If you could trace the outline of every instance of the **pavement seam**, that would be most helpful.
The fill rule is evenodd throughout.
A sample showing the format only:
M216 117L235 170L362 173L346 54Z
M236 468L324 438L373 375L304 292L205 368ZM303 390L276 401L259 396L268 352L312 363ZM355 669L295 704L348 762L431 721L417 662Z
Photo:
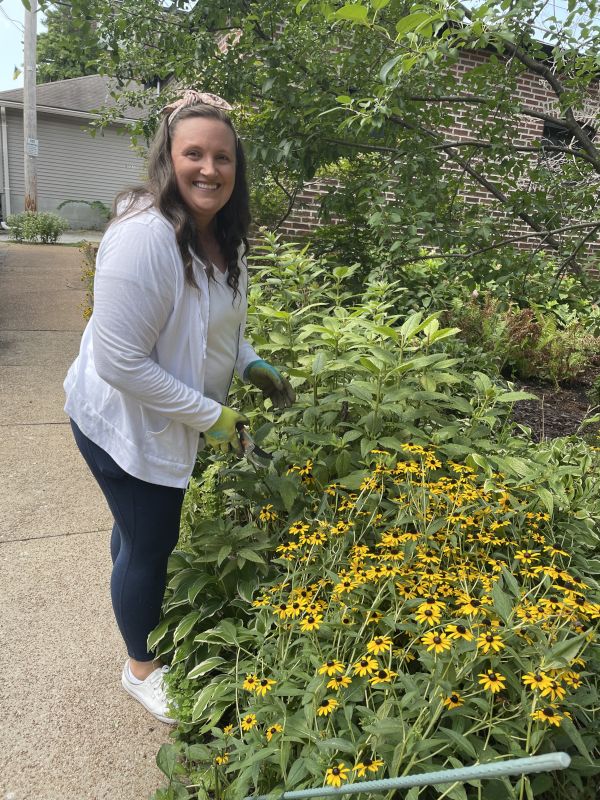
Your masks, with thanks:
M61 538L69 536L87 535L93 533L103 533L110 532L113 528L104 528L100 529L96 529L85 531L70 532L58 534L51 534L14 539L0 541L0 546L21 542L37 541L38 540L54 538Z
M0 423L0 428L22 427L33 426L58 425L70 425L69 420L65 421L59 421L51 422L53 421L43 422L26 422L4 423Z

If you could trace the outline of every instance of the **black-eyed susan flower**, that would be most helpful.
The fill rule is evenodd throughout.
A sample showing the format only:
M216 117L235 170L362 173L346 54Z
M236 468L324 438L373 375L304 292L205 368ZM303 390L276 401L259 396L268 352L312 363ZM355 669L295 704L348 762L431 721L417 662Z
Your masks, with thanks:
M542 697L549 697L553 701L558 700L562 700L566 696L566 691L564 687L555 679L551 679L548 685L545 686L541 691Z
M344 762L340 762L336 765L327 769L325 777L325 783L330 786L339 787L348 780L348 773L349 769Z
M514 556L516 560L523 564L531 564L538 560L540 555L538 551L530 550L518 550Z
M245 715L245 716L241 718L241 726L243 731L249 731L256 727L257 723L257 718L255 714L251 713Z
M255 691L258 683L258 678L256 674L252 673L252 674L247 674L243 684L243 688L249 691Z
M379 636L381 637L376 637L367 643L367 652L378 655L387 651L391 648L392 644L392 639L388 636Z
M217 766L221 766L227 764L229 761L229 753L227 752L223 752L215 757L215 763Z
M431 607L421 605L415 614L415 617L419 623L424 624L435 625L439 623L442 612L440 607L436 606Z
M448 635L450 639L463 639L467 641L473 640L474 636L470 629L465 626L461 624L451 624L446 626L445 630Z
M553 705L550 705L534 711L531 715L534 720L559 727L563 718L557 711L557 707Z
M223 727L223 734L227 736L228 735L232 733L234 728L233 724L230 724Z
M478 674L479 680L479 684L482 685L483 689L491 692L494 694L504 689L506 678L496 671L488 670L484 673Z
M283 731L283 726L278 723L274 723L267 728L265 735L268 742L270 742L274 735Z
M479 634L476 642L478 648L486 654L491 651L494 652L498 652L503 649L505 645L502 639L498 634L490 632Z
M322 624L323 618L323 614L311 614L304 617L300 622L300 627L303 632L318 630Z
M451 642L448 636L442 632L436 632L430 631L421 638L421 643L425 645L428 651L432 651L437 654L451 649Z
M358 777L365 777L367 772L367 771L373 773L378 771L384 764L383 760L375 758L363 757L361 761L357 762L353 768Z
M334 698L326 698L321 701L317 707L317 714L320 716L326 716L330 714L339 706L339 702Z
M380 668L369 678L369 683L373 685L378 685L386 683L391 683L393 678L397 676L398 673L388 669Z
M327 682L326 687L335 690L333 691L338 691L343 688L347 688L351 683L351 678L347 676L343 675L335 675L332 679Z
M338 674L342 674L345 670L345 665L341 661L334 659L330 659L319 667L318 674L325 674L331 676Z
M460 694L455 692L443 699L443 705L450 709L454 709L459 707L464 704L464 700Z
M377 660L371 656L366 655L353 665L354 674L362 677L373 674L379 667Z
M261 508L259 515L259 520L268 522L276 520L278 517L278 515L274 508L273 504L269 503Z
M260 696L265 696L272 688L276 684L275 680L270 679L266 678L261 678L263 679L258 680L255 690L256 694Z
M459 615L475 616L477 615L486 613L485 605L490 605L491 601L487 598L483 597L480 599L467 596L463 596L459 602Z
M522 677L522 681L524 685L532 689L536 689L541 690L547 687L551 684L551 680L544 671L539 670L534 672L525 673Z

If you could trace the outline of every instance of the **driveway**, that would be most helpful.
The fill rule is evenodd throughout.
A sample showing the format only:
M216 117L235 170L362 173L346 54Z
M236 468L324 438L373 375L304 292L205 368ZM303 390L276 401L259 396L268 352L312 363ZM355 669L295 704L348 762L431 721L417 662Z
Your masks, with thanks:
M1 694L0 800L139 800L150 797L162 781L154 760L160 745L168 739L168 727L157 722L120 688L120 674L126 653L112 616L109 593L110 564L109 549L110 519L105 502L75 446L63 407L62 379L77 352L83 327L82 309L81 256L77 247L0 244L0 562L0 654Z

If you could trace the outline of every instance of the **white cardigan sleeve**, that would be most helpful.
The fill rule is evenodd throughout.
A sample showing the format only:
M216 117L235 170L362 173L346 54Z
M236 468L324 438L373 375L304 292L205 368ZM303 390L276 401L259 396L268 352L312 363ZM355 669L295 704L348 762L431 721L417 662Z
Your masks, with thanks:
M220 416L220 405L164 370L152 356L157 340L173 309L176 291L176 281L184 279L176 270L181 267L167 243L165 233L156 227L139 223L133 218L108 230L99 253L94 289L94 308L92 318L93 351L96 371L101 378L116 389L127 394L149 409L201 431L209 429Z

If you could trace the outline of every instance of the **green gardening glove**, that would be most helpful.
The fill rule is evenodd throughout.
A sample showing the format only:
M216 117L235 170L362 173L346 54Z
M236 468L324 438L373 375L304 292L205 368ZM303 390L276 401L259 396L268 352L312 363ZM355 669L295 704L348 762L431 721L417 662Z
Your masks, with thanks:
M220 416L210 429L203 433L206 443L214 449L227 453L231 448L240 458L245 454L239 436L238 425L249 425L249 420L245 416L231 408L222 405Z
M263 391L264 396L270 398L274 406L281 409L291 407L296 399L295 393L290 383L277 369L261 358L250 363L244 372L244 380L248 381Z

